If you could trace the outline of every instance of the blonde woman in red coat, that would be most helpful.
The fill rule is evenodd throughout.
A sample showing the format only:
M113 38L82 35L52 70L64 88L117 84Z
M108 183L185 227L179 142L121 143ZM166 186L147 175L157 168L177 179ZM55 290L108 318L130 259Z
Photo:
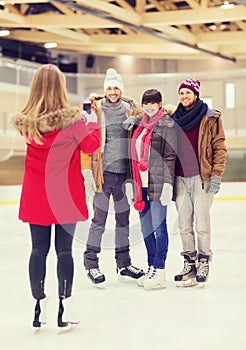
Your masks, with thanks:
M81 173L80 156L80 151L90 154L96 151L99 145L99 132L97 123L89 122L83 117L79 108L70 106L67 98L65 77L57 67L51 64L41 65L35 74L31 86L28 101L20 113L13 118L13 124L26 140L27 148L26 153L24 175L19 212L19 219L30 224L32 248L29 264L29 272L32 295L36 299L35 312L33 326L39 328L45 322L45 310L47 302L45 291L46 259L50 248L51 238L51 228L54 223L55 239L55 247L57 255L57 271L59 300L58 321L58 327L66 327L74 323L80 323L71 313L72 291L74 266L72 255L72 243L77 221L88 220L88 213L85 195L84 180Z

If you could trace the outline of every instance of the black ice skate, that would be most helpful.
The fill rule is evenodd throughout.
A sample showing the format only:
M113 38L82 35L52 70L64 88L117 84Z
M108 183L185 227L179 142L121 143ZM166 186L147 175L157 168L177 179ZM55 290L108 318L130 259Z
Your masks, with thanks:
M184 255L184 267L181 273L175 276L174 279L177 287L188 287L192 286L197 285L196 276L197 272L196 267L196 261L192 259L187 255Z
M199 287L203 287L206 282L207 282L209 273L209 256L207 255L199 254L198 259L198 263L196 280L198 284Z
M104 282L105 282L105 275L101 272L99 268L94 268L87 270L87 274L88 278L92 281L93 284L98 285Z
M128 279L137 279L145 275L145 272L143 270L133 266L134 265L129 265L129 266L121 268L117 268L117 270L118 276L120 281L125 281Z
M47 319L46 318L46 312L47 302L48 298L46 296L45 298L37 300L36 302L35 309L34 317L33 326L36 330L40 329L42 325L46 324Z

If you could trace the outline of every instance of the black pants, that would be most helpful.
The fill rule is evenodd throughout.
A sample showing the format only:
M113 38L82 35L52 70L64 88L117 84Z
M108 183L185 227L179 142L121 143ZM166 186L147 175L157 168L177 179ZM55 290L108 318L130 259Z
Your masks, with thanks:
M41 299L45 297L44 289L46 273L46 261L51 242L51 226L45 226L30 224L32 244L32 249L29 264L29 274L32 294L35 299ZM73 282L74 266L72 255L72 245L76 224L67 224L65 225L55 225L55 248L57 256L57 266L58 288L59 297L67 297L71 296L72 286Z
M105 227L108 214L110 196L112 195L114 204L115 218L116 225L115 226L115 256L117 267L120 268L131 265L131 259L129 253L129 220L130 208L125 193L125 186L126 174L121 174L106 172L104 172L104 176L103 193L95 193L93 201L94 216L92 222L89 232L86 248L84 255L84 265L86 269L99 268L99 263L98 254L101 250L101 243L103 234L105 230Z

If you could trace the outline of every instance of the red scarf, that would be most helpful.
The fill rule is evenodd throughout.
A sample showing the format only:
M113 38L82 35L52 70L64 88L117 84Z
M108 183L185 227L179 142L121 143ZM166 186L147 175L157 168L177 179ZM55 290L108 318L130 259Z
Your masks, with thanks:
M164 112L161 108L156 115L149 119L149 118L145 112L142 120L137 128L134 133L132 138L131 149L132 163L132 167L134 186L134 198L135 196L134 208L138 211L143 211L145 204L142 198L142 186L140 174L140 171L145 171L148 169L148 165L149 149L151 141L152 133L154 125L164 116ZM147 129L143 136L141 140L140 150L140 154L139 159L137 154L136 147L136 141L142 132L145 127Z

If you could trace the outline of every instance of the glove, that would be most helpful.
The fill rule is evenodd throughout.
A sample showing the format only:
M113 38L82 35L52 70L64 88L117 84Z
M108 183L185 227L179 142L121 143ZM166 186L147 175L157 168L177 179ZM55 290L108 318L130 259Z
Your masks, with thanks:
M82 115L84 116L86 121L86 125L91 122L93 122L97 123L97 116L94 110L92 109L90 114L89 114L84 110L82 111Z
M164 183L162 191L160 198L161 203L163 206L167 206L171 202L173 194L173 187L172 185L168 183Z
M133 192L133 187L132 183L128 182L125 185L125 194L127 198L128 204L130 205L132 204L134 199Z
M211 179L210 186L208 192L209 193L213 194L217 194L219 192L221 183L221 178L222 177L214 175L216 176L212 176Z
M85 184L86 193L87 197L88 198L92 200L96 191L96 186L94 178L92 172L92 170L88 169L86 169L82 171L82 173L84 178Z
M123 120L122 126L124 130L126 130L130 131L133 127L137 120L137 117L132 115L133 116L128 117L124 122Z

